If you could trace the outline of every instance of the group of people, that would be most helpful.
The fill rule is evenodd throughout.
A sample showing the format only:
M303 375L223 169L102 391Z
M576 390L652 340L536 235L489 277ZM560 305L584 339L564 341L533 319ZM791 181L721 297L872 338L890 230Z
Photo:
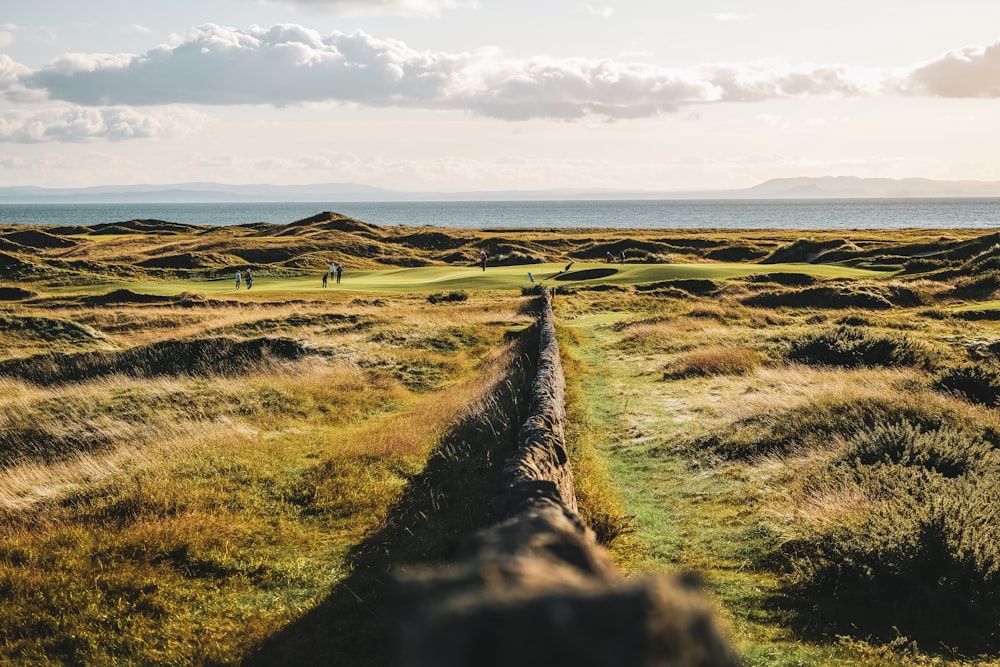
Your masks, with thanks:
M344 268L343 265L335 263L331 263L330 268L328 273L324 273L322 277L322 287L327 287L329 277L334 276L337 284L340 283Z
M247 291L252 288L253 280L251 270L248 268L244 271L237 270L235 274L235 284L236 290L239 290L241 286L241 282L245 282Z
M615 256L611 251L607 251L606 256L606 263L613 263L616 261L620 261L621 264L625 264L626 254L624 250L621 253L620 258Z

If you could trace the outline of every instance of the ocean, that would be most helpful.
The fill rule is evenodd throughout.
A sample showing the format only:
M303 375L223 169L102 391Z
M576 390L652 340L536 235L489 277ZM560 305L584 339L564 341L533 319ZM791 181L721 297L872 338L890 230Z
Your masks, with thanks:
M817 229L990 228L1000 227L1000 198L953 198L949 199L702 200L626 200L422 202L342 202L126 204L0 204L0 224L92 225L139 219L152 219L199 225L235 225L262 222L284 224L332 210L376 225L436 226L462 228L701 228L804 230Z

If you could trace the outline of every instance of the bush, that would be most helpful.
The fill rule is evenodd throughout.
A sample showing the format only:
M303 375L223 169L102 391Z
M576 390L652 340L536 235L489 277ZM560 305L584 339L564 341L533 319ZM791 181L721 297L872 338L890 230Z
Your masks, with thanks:
M981 438L952 427L945 427L935 430L925 430L908 422L891 424L880 424L870 431L860 434L853 443L847 455L855 466L883 464L925 468L948 478L955 478L968 472L976 466L994 457L995 449Z
M997 452L974 433L948 428L928 431L906 423L895 425L880 425L852 440L845 456L811 482L857 485L874 501L855 525L823 529L783 543L775 552L789 572L789 592L803 610L799 618L805 629L824 635L845 634L888 641L902 634L929 648L944 645L966 652L996 651L1000 646L996 629L1000 620L1000 547L994 520L1000 510Z
M435 293L428 296L427 298L430 303L434 304L446 302L462 302L468 300L468 294L463 291L453 291L448 293Z
M971 402L993 407L997 406L1000 395L1000 374L994 369L983 365L970 363L945 368L937 373L934 380L934 389L941 391L960 394Z
M867 329L858 327L840 326L834 329L805 336L792 342L791 348L787 356L791 360L807 364L847 367L874 366L927 366L930 362L930 354L924 345L900 333L878 334Z

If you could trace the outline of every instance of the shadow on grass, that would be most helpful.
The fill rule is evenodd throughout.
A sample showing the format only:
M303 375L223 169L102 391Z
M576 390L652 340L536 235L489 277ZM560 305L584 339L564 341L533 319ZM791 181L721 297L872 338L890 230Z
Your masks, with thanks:
M516 446L519 426L526 419L528 390L533 379L538 346L537 327L530 327L519 336L519 359L506 381L500 385L484 409L458 424L440 443L422 472L411 479L400 501L391 509L382 528L352 549L347 559L352 573L337 585L322 603L269 639L242 663L250 667L281 665L391 665L391 631L381 623L382 590L394 567L404 564L429 564L447 562L466 535L486 526L490 498L496 493L503 464Z

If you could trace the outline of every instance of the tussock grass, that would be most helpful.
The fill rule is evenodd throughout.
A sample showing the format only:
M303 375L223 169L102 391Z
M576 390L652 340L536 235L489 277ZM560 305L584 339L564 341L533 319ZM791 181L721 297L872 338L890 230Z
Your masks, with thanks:
M708 376L728 374L745 374L759 367L762 362L762 355L756 350L745 347L734 347L716 346L696 349L683 353L668 363L664 370L664 379L698 376Z
M481 299L450 305L448 321L435 317L423 298L398 299L389 320L383 301L345 304L342 319L321 307L248 306L202 313L159 307L115 307L122 317L94 316L91 322L117 323L120 343L143 346L185 332L202 336L228 328L251 332L261 327L310 342L317 352L296 360L258 364L227 373L195 372L141 379L126 373L44 386L0 376L0 437L5 457L0 463L0 586L5 602L0 614L0 661L46 664L231 664L241 661L278 632L320 605L331 588L351 573L348 551L383 524L441 439L462 419L475 412L503 379L513 354L504 334L527 320L512 300L487 309ZM379 327L388 332L418 332L411 342L398 345L367 341ZM369 329L344 327L357 322L369 323Z
M560 306L573 316L581 351L609 387L588 390L589 409L601 413L626 413L629 418L596 438L635 519L636 532L627 536L639 568L695 569L706 579L731 620L748 664L952 664L993 663L1000 651L996 637L998 599L995 514L1000 424L993 408L993 323L912 317L928 295L881 311L844 308L752 312L721 301L722 317L691 318L689 297L619 295L616 312L580 291ZM762 362L741 373L675 372L688 366L713 368L715 357L738 347L757 351ZM789 363L789 351L827 342L809 363ZM913 296L893 288L893 299Z

